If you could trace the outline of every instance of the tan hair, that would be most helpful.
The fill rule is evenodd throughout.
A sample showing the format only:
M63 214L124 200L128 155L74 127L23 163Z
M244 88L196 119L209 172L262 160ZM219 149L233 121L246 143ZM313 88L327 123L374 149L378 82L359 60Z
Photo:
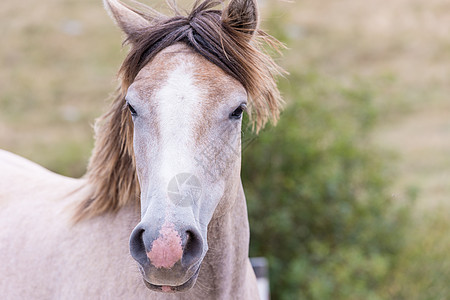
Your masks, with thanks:
M252 25L244 22L257 18L253 11L245 1L239 0L242 10L236 11L230 6L222 11L213 8L223 2L214 0L196 1L193 9L187 16L183 16L174 8L175 16L170 18L157 13L148 7L143 11L132 10L151 23L151 26L127 33L129 38L125 41L131 45L131 49L120 69L121 88L110 110L96 121L96 142L86 175L93 189L92 196L79 205L75 216L76 220L117 211L126 204L132 202L138 203L139 187L135 167L133 149L133 126L130 115L124 108L124 97L128 88L133 82L140 70L150 62L162 50L176 43L185 43L198 53L240 82L248 92L250 117L257 132L270 120L275 124L278 120L282 104L282 100L274 77L284 72L262 48L267 46L277 51L283 45L257 27L255 19Z

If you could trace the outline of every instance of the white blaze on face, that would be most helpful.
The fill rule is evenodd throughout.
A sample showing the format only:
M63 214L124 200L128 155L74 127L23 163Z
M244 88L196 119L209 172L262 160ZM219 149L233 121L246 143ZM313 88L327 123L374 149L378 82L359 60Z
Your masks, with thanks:
M155 96L158 101L158 109L161 152L161 171L160 175L164 182L168 183L176 174L193 171L195 167L194 151L195 147L195 137L194 128L199 119L199 113L201 106L201 97L199 89L194 84L192 69L186 62L176 67L176 69L170 73L165 83L158 91Z

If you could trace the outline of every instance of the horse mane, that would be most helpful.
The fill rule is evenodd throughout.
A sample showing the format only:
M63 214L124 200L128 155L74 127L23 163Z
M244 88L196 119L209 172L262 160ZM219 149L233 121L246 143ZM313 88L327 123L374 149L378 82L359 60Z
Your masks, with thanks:
M141 69L145 66L163 49L177 43L184 43L241 83L247 91L249 99L248 113L254 129L258 132L268 121L277 122L283 102L276 84L275 76L284 72L265 51L272 49L278 52L283 45L265 32L257 28L249 30L245 24L239 24L239 16L215 8L223 2L215 0L197 0L191 12L183 16L173 3L171 6L174 12L174 17L167 17L144 5L140 5L141 10L130 8L152 24L148 27L129 34L125 41L131 48L119 71L121 86L110 110L98 119L95 126L95 144L86 175L88 183L92 190L90 197L84 200L78 205L75 215L76 221L100 215L109 212L116 212L129 203L139 204L140 189L135 168L133 145L133 124L129 113L125 108L125 93Z

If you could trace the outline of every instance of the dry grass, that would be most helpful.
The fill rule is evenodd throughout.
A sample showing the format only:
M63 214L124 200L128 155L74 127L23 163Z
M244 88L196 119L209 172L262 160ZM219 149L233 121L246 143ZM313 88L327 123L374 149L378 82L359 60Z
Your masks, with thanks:
M286 66L296 65L298 69L309 69L314 68L320 73L340 79L342 83L351 82L356 78L377 84L376 102L384 114L375 135L375 142L398 153L399 161L400 177L395 186L393 193L397 195L414 186L419 190L418 208L435 207L446 203L450 196L450 103L448 96L450 92L450 38L448 31L450 24L450 2L443 0L392 0L381 3L375 0L359 1L347 0L337 1L315 0L306 0L295 3L266 3L271 9L278 8L276 15L285 22L281 24L292 49L287 55L285 62Z
M69 175L78 176L83 174L92 143L90 124L103 108L110 92L116 87L112 80L121 59L119 34L105 14L100 2L84 1L64 1L48 0L44 2L26 1L3 1L0 13L0 26L2 33L2 46L0 50L0 147L19 153L52 169Z

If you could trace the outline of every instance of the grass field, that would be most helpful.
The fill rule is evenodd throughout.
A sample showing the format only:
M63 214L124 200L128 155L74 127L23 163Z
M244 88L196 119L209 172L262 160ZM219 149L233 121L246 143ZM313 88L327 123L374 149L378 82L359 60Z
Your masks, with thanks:
M314 72L343 86L365 84L374 94L374 104L381 116L371 142L392 151L396 157L397 177L391 192L401 202L412 195L416 200L414 214L415 221L408 238L410 246L398 268L388 295L399 294L405 299L448 299L450 292L450 256L447 252L450 247L450 119L450 2L446 0L394 0L382 2L373 0L359 1L301 0L294 2L265 1L261 2L263 12L263 27L270 27L269 31L288 44L289 48L281 62L286 68ZM2 42L0 49L0 147L24 156L62 174L82 177L93 144L91 124L108 105L109 95L116 89L115 74L127 50L121 48L121 35L103 10L101 1L75 0L16 1L6 0L0 4L0 31ZM156 7L162 6L158 0Z

